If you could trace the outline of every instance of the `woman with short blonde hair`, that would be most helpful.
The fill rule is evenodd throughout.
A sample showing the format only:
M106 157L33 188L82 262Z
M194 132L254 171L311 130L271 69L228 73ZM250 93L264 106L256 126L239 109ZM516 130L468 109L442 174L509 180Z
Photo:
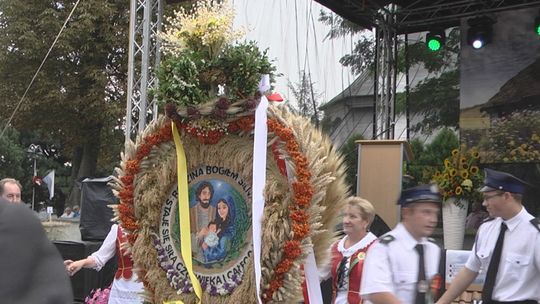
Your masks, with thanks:
M360 210L362 218L368 223L367 228L369 232L369 228L373 222L375 217L375 209L373 205L367 200L360 197L354 196L352 196L346 199L345 200L345 205L354 206L358 207Z
M362 274L364 260L368 249L374 242L377 238L373 233L369 232L369 228L373 221L375 216L375 210L372 204L368 200L355 196L345 198L342 222L345 235L342 239L334 243L331 248L331 268L330 272L332 279L332 291L333 299L332 303L339 304L358 304L363 302L359 292Z

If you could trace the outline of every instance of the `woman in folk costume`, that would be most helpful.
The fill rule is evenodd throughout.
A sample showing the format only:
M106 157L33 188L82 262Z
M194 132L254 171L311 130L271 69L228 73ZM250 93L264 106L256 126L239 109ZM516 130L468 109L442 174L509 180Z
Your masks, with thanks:
M363 263L368 249L374 242L377 238L373 233L369 232L369 228L375 216L375 211L373 205L368 201L359 197L349 197L345 202L345 207L342 220L345 236L331 246L331 264L330 273L332 280L332 293L333 303L338 304L352 304L363 303L359 293L363 267Z
M127 243L127 238L125 233L119 225L114 224L111 228L107 236L99 250L95 252L86 258L76 261L68 260L64 261L68 273L72 276L82 268L92 268L98 271L112 258L116 255L118 262L118 268L113 281L108 301L109 304L138 304L143 303L143 284L137 281L137 276L133 269L133 262L130 254L126 253L122 245Z

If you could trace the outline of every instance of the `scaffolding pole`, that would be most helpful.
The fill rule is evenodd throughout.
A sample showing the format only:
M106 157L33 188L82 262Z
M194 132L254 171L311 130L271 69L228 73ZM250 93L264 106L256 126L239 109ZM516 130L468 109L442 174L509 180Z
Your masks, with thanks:
M160 41L156 35L161 31L163 11L163 0L130 0L130 7L129 43L128 64L127 104L126 106L125 137L126 142L135 138L137 134L141 133L149 122L157 118L158 111L156 99L149 100L149 90L157 86L157 80L155 72L160 62Z

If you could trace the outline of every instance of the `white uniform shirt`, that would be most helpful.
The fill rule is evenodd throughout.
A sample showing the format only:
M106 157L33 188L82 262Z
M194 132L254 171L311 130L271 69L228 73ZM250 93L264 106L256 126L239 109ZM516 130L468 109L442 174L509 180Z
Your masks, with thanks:
M523 208L516 216L504 222L508 228L506 232L499 267L492 297L497 301L540 300L540 232L529 221L534 218ZM470 256L465 266L475 272L487 272L491 258L500 230L502 218L498 218L483 223L478 230L477 237Z
M362 297L369 300L369 294L375 293L386 292L394 294L403 304L414 303L415 301L419 267L419 257L415 247L419 243L424 245L424 256L426 276L429 282L438 272L441 249L435 243L431 242L424 238L417 242L407 230L403 224L399 223L394 229L380 238L381 239L389 235L393 236L394 240L384 244L379 241L372 246L368 251L364 265L363 273L360 292Z

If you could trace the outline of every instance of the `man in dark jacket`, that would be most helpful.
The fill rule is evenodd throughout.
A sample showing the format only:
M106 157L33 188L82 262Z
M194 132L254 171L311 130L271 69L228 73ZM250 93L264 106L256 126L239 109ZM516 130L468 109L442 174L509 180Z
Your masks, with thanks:
M11 204L0 197L0 302L16 304L21 303L64 304L73 303L73 296L70 282L61 257L55 246L49 241L37 216L23 204Z

